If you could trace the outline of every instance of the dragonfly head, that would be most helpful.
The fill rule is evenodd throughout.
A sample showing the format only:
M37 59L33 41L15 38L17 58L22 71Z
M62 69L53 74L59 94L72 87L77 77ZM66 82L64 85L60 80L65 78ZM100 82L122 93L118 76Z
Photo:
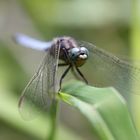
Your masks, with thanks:
M75 63L74 64L78 67L82 66L86 61L87 60L89 55L89 51L84 47L79 47L81 48L78 47L76 47L69 50L69 56L71 61Z

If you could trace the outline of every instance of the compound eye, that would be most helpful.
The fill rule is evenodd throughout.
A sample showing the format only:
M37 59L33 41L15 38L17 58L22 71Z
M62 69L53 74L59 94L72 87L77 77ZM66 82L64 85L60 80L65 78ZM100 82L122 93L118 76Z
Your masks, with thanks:
M89 52L88 49L84 48L86 47L81 47L80 49L82 53L87 54L85 55L89 56Z
M78 52L79 52L79 48L72 48L71 51L72 54L74 54Z
M79 48L72 48L70 51L70 56L72 59L76 58L79 54Z

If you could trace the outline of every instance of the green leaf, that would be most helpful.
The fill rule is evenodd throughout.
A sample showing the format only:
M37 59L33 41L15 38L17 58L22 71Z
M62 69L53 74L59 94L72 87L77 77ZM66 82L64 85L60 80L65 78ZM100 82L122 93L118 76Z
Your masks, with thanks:
M60 93L59 96L63 101L78 109L88 120L92 126L93 129L95 134L101 139L99 140L137 140L139 139L134 125L132 121L125 101L122 97L115 89L111 88L97 88L86 85L80 82L74 83L76 82L72 82L68 84L67 84Z

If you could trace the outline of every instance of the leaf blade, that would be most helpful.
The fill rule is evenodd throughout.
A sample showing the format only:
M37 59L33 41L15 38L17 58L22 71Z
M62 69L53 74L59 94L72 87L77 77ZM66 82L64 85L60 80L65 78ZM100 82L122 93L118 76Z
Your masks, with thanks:
M123 139L132 140L137 140L139 139L134 125L129 112L125 101L121 95L115 90L112 88L97 88L86 85L80 82L74 83L76 82L71 82L71 83L65 86L59 96L63 101L71 105L80 111L88 120L91 124L94 131L96 135L98 135L101 140L125 140Z

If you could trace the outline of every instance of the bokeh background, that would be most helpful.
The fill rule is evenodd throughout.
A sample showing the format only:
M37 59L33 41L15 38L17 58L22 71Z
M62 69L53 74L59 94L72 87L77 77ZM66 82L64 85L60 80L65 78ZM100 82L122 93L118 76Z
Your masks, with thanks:
M30 78L37 69L44 55L44 53L18 46L12 39L13 35L18 32L23 33L38 39L46 40L50 40L55 37L59 36L68 35L80 40L84 40L92 43L124 59L134 59L139 60L140 56L140 43L139 39L140 33L140 2L137 0L85 0L0 0L0 140L24 140L24 139L28 140L43 139L49 130L49 119L44 116L34 121L26 122L20 117L17 106L19 97L23 89ZM84 139L89 140L93 139L93 135L89 124L77 111L63 103L63 105L60 113L59 132L59 136L62 140L68 138L66 139L80 140ZM139 133L140 131L139 96L131 96L130 101L131 106Z

